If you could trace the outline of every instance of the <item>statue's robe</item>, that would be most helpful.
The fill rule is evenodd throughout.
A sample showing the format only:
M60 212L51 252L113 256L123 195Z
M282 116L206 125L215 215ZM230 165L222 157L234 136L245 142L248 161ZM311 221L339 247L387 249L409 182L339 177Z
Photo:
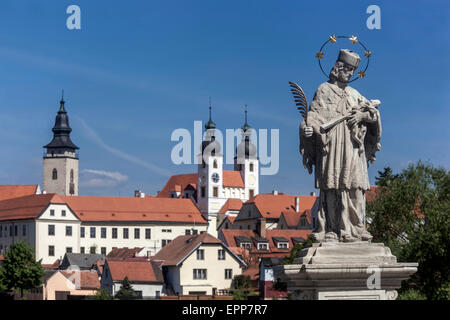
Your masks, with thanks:
M324 239L325 235L334 233L336 237L343 241L367 240L370 236L365 229L364 223L365 215L365 191L370 189L368 174L368 161L375 161L375 152L380 149L381 125L379 112L372 104L362 107L368 100L351 87L347 86L343 89L329 82L325 82L319 86L311 103L307 118L307 125L313 128L313 136L308 138L303 135L304 120L300 127L300 151L303 157L303 163L311 174L313 166L315 167L315 187L320 189L320 200L318 219L314 233L317 239ZM338 124L325 133L320 133L320 126L332 120L351 113L352 109L356 109L368 115L368 120L356 125L351 129L346 120Z

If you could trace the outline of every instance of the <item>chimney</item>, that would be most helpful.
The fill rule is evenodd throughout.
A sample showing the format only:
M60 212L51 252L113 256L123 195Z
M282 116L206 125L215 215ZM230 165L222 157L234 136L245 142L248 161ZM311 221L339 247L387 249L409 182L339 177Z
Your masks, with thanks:
M298 212L299 212L300 197L299 199L299 197L295 197L295 211Z
M272 193L274 195L278 195L278 191L277 190L273 190Z
M312 196L316 196L316 194L313 190L312 192L310 192L311 197Z
M260 237L262 238L266 238L266 219L264 218L260 218L258 222L258 227L259 227L257 231L258 231Z

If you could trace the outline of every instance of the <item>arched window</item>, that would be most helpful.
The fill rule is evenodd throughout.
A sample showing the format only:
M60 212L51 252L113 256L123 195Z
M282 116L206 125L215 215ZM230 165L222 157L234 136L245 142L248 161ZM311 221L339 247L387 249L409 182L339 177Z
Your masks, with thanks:
M57 170L55 167L52 172L52 178L53 180L57 180Z
M218 167L217 163L217 160L214 160L213 164L213 168L217 168Z

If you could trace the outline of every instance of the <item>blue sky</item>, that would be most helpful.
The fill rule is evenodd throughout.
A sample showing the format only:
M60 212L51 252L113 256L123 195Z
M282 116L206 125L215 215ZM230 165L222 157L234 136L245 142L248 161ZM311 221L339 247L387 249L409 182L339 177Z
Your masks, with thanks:
M318 85L326 80L319 69L314 55L329 35L356 35L373 53L366 78L351 85L369 99L379 99L383 126L382 149L369 171L372 184L378 170L390 165L395 172L420 159L450 169L449 90L449 1L346 1L344 6L337 1L92 1L22 1L10 0L0 2L0 184L41 184L42 146L51 141L51 131L63 87L72 128L72 140L80 147L81 195L131 195L136 188L152 195L161 189L170 174L196 172L195 165L173 165L169 156L175 143L170 141L171 132L178 127L193 130L193 120L207 120L209 95L213 103L213 119L219 128L239 128L243 123L244 104L248 104L250 124L255 128L280 129L280 169L277 175L260 177L261 193L276 189L293 194L305 194L313 190L313 179L302 166L298 150L298 126L300 119L289 92L288 80L300 82L310 100ZM81 7L81 30L67 30L66 25L66 9L72 3ZM381 7L381 30L368 30L366 7L375 3ZM336 58L337 50L330 48L323 61L327 71ZM352 49L350 42L341 44Z

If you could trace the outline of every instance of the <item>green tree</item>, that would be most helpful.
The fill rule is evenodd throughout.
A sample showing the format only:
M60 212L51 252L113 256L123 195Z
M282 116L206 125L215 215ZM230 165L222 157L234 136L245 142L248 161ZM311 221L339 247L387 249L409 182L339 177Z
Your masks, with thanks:
M32 249L24 242L16 242L10 246L9 250L4 254L4 264L1 272L3 285L7 290L16 289L20 290L21 297L23 297L23 291L38 288L42 285L42 278L44 274L44 270L41 265L41 261L36 261Z
M90 300L112 300L112 298L108 291L106 289L102 288L101 288L99 289L98 289L95 295L89 296L85 299Z
M115 297L121 300L126 300L133 299L137 298L137 294L133 289L131 284L127 276L124 276L126 277L122 280L120 290L117 292Z
M416 165L411 165L399 174L393 175L391 170L387 168L378 174L377 183L378 187L375 200L367 204L367 217L370 222L369 230L374 237L373 242L382 242L391 248L393 254L397 256L398 261L419 262L418 271L408 281L404 282L400 291L400 296L407 297L419 297L423 294L428 299L450 299L449 259L450 235L450 175L448 171L442 168L437 168L419 161Z
M256 293L251 287L251 281L249 276L245 275L236 275L233 279L231 287L233 295L233 300L246 300L249 296L253 296L257 295L257 291Z

